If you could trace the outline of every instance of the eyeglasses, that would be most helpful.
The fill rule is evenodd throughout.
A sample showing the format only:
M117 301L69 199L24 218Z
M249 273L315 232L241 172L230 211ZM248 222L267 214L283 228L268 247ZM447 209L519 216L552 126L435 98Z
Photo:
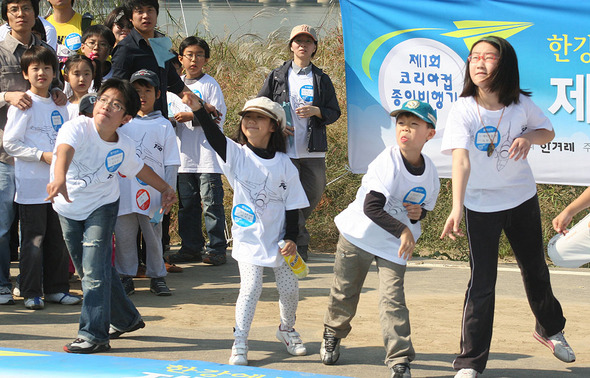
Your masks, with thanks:
M19 12L22 14L31 14L29 13L33 12L33 7L24 5L26 6L19 7L17 6L8 7L7 12L14 16L16 16L20 13Z
M104 97L100 96L102 97L97 97L96 102L100 104L102 107L107 108L112 108L115 112L119 112L125 109L124 108L123 106L119 101L115 100L109 100L109 98Z
M477 54L472 54L467 57L467 60L472 63L476 63L482 60L485 62L493 62L500 58L496 54L489 52L491 53Z
M183 54L182 56L188 59L188 60L199 59L205 59L206 57L206 55L202 54L195 54L197 55L191 54Z
M98 45L99 48L104 50L110 48L110 46L108 43L102 42L91 41L87 41L83 43L91 49L93 49Z

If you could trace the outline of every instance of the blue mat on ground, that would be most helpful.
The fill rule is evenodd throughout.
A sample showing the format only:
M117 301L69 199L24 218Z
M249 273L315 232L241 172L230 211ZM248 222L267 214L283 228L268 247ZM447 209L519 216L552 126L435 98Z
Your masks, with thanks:
M4 378L23 378L27 377L62 378L74 377L111 378L194 378L198 377L245 378L265 378L336 377L326 375L277 370L244 366L234 366L194 360L182 360L174 361L117 357L105 355L85 355L6 348L0 348L0 376Z

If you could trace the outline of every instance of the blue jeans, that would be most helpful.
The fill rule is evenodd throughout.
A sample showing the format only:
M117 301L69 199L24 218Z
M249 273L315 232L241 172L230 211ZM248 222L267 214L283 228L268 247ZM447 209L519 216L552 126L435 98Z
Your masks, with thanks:
M204 211L205 225L209 240L207 251L213 254L226 254L227 243L224 232L225 228L225 217L223 203L224 192L220 173L179 173L178 178L179 208L178 214L179 232L182 242L181 253L199 254L206 244L202 231L201 215Z
M82 279L82 287L84 298L81 311L78 336L95 344L109 344L109 338L108 332L110 323L119 330L125 331L130 329L138 323L141 317L134 305L126 295L118 275L111 263L112 249L112 235L117 216L119 204L118 199L116 202L102 206L95 210L86 220L78 221L59 216L65 241L75 267Z
M10 230L15 214L14 198L15 194L15 179L14 166L0 162L0 287L11 287L10 279Z

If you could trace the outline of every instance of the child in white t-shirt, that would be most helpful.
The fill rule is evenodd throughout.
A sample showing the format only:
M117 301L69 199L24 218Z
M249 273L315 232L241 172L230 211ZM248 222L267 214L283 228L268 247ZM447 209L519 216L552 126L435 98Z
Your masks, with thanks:
M235 340L229 362L233 365L247 365L247 339L257 303L261 293L264 266L273 268L279 293L279 303L281 323L276 333L277 338L286 346L288 352L293 355L306 355L306 349L294 327L299 296L298 281L283 257L297 253L295 241L298 233L298 210L309 205L298 176L297 170L285 153L286 143L283 132L285 128L285 113L280 105L265 97L248 100L241 112L241 125L237 134L237 143L225 137L211 118L206 104L193 101L187 94L183 100L191 106L204 131L208 141L216 152L223 171L234 191L232 215L234 243L232 257L238 261L240 272L240 291L236 305L236 321L234 333ZM281 238L287 243L282 249L277 246Z
M32 106L24 111L12 106L8 110L6 126L3 139L5 150L15 158L16 195L15 200L19 207L21 239L20 274L19 288L27 309L44 309L44 302L41 297L45 294L45 301L66 304L76 304L81 302L81 298L69 294L68 258L58 218L49 201L45 200L53 149L58 132L63 123L68 120L68 112L65 106L56 106L49 93L49 88L57 70L58 64L55 52L40 46L33 46L24 53L21 59L21 66L24 77L32 85L27 92L32 101Z
M177 111L172 114L178 123L176 129L178 143L180 147L181 164L178 177L179 210L178 215L178 231L182 241L180 252L167 256L171 263L202 261L212 265L223 265L226 261L225 215L223 204L224 191L221 176L222 171L198 121L193 121L192 112ZM206 41L199 37L191 36L183 40L179 47L179 60L186 74L181 77L187 87L206 103L216 107L218 117L216 121L222 131L225 119L226 107L223 94L219 85L214 78L202 71L210 56L210 49ZM205 245L205 240L201 231L202 226L201 219L204 213L205 226L209 242ZM192 126L186 123L192 121Z
M119 207L119 187L117 175L133 176L157 189L162 195L162 212L168 212L176 200L175 191L135 154L135 142L119 131L119 127L133 119L140 107L139 95L128 81L117 79L109 79L101 86L93 112L93 118L80 116L64 124L56 139L55 158L52 163L51 172L52 181L47 185L48 196L59 216L65 241L75 266L81 276L84 296L77 339L63 347L69 353L94 353L110 350L109 339L116 339L124 333L135 331L146 326L138 312L125 293L115 268L111 265L112 235Z
M83 55L73 55L64 63L64 79L66 83L68 83L72 93L69 97L67 107L71 118L76 118L79 114L79 105L81 98L90 92L96 93L100 88L101 80L93 63L90 59Z
M374 259L378 265L381 298L379 303L382 329L386 351L385 362L392 371L392 377L410 377L410 363L416 356L410 337L409 313L405 303L404 280L407 260L411 258L414 247L421 233L420 221L434 208L439 191L439 181L437 171L432 161L421 153L424 144L435 136L436 114L430 105L416 100L409 100L401 108L390 113L396 118L396 136L397 146L388 147L370 164L354 201L334 219L340 233L334 267L334 278L330 294L328 308L324 318L324 334L320 352L322 363L329 365L336 363L340 353L340 340L348 335L351 329L350 323L355 314L364 279Z
M157 216L160 208L160 194L153 188L133 177L120 177L121 202L115 231L116 255L116 266L128 295L134 292L132 277L136 274L138 266L137 245L137 233L140 228L146 247L146 276L151 278L150 291L159 296L172 295L165 282L166 270L163 258L162 233L162 225ZM154 103L160 95L158 75L149 70L140 70L133 74L130 81L138 93L141 100L141 108L134 119L121 127L120 131L134 140L136 146L135 153L172 187L176 186L177 167L181 165L175 133L169 120L163 117L161 111L154 111Z

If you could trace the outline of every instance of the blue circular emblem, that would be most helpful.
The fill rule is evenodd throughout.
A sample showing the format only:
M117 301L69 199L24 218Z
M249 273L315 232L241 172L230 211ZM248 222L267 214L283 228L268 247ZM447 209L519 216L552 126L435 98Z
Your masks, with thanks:
M415 187L410 190L404 197L403 202L405 203L418 204L422 204L424 201L426 197L426 192L425 188L421 187Z
M65 46L70 50L75 51L81 48L81 35L77 33L71 33L65 37L64 42Z
M54 110L51 115L51 123L53 128L56 132L60 129L64 122L64 121L63 117L59 111L55 110Z
M476 133L474 142L477 149L481 151L488 151L488 147L492 142L494 145L494 147L498 147L501 137L499 130L493 126L487 126L478 130Z
M311 85L305 85L300 88L299 93L300 97L306 102L313 102L313 86Z
M244 204L237 204L232 210L232 219L235 224L241 227L248 227L253 225L256 221L256 216L253 210L248 206Z
M192 92L200 98L203 99L203 97L201 93L198 89L193 89Z
M124 159L124 155L125 155L123 150L117 148L112 150L108 153L106 158L105 161L105 165L108 171L112 173L117 171Z

